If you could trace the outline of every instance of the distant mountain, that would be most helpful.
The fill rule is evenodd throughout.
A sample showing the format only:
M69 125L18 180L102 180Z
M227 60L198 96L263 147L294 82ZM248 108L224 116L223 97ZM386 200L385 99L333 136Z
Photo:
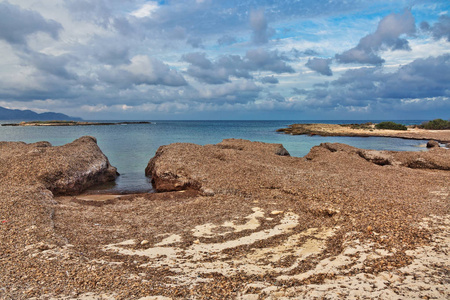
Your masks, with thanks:
M73 120L75 121L82 120L81 118L71 117L61 113L48 112L42 113L37 113L30 110L23 110L9 109L0 107L0 120L34 120L38 121L45 120Z

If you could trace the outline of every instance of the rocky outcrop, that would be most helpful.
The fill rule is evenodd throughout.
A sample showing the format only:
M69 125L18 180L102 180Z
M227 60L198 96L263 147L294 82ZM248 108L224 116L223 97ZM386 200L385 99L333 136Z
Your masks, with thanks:
M41 185L56 195L63 194L77 194L91 186L101 183L114 180L118 174L116 168L111 166L107 158L101 151L94 137L85 136L63 146L52 147L50 143L46 142L41 142L30 144L26 144L22 142L0 142L0 159L1 163L0 172L4 180L11 180L12 184L22 185L25 184L33 185L34 184Z
M237 139L227 139L216 145L207 145L203 146L192 144L183 144L179 143L160 147L153 158L149 162L145 171L146 175L152 178L152 182L154 187L158 192L191 189L199 190L206 195L213 195L218 192L231 191L240 190L235 186L231 187L233 174L227 175L231 172L257 172L262 166L257 163L263 160L270 161L289 156L288 151L280 144L270 144L259 142L253 142ZM242 180L240 185L245 185L245 180Z
M336 152L338 151L352 155L357 159L357 156L377 165L383 166L388 165L405 167L415 169L427 169L450 170L450 154L447 149L439 148L433 148L428 151L418 152L394 151L388 151L368 150L356 148L348 145L336 143L334 144L328 143L324 143L317 146L313 147L305 158L309 160L318 159L328 151L331 152Z
M410 139L421 140L434 140L439 141L442 143L446 143L450 141L450 130L427 130L414 127L410 127L406 130L394 130L376 129L374 124L369 125L361 124L346 125L346 124L341 125L337 124L293 124L286 128L277 129L277 132L294 135L309 135L332 136L368 137L376 136L379 137L386 137Z
M429 142L428 140L426 147L429 148L437 147L441 146L438 144L440 143L434 140L430 140Z
M38 247L39 251L43 251L47 249L45 245L56 244L62 245L68 242L64 237L55 233L55 208L57 204L53 195L70 194L76 194L95 184L116 179L117 173L116 168L111 166L108 160L97 145L95 138L86 136L66 145L54 147L49 142L41 142L30 144L19 142L0 142L0 221L0 254L9 260L0 261L0 269L6 270L10 267L14 267L21 272L28 268L23 265L27 256L24 251L28 245L43 245ZM7 299L17 299L24 298L15 296ZM5 283L5 276L0 281ZM0 298L4 298L1 290ZM21 255L26 257L16 258Z

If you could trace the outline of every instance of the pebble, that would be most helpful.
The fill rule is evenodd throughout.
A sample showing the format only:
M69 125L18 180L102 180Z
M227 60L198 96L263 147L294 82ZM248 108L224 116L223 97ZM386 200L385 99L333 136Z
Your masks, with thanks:
M275 210L269 213L272 215L277 215L282 214L285 212L281 210Z

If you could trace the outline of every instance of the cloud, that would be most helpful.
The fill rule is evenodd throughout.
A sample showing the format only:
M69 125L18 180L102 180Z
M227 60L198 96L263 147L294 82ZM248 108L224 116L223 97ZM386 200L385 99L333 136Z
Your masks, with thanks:
M198 91L200 99L212 101L216 104L229 102L232 103L246 103L255 100L258 96L262 88L258 86L253 82L248 80L238 80L218 86L210 87L205 87Z
M297 58L305 56L316 56L320 54L316 51L311 49L308 49L304 51L299 51L298 49L294 48L293 47L290 51L290 52L293 56Z
M248 51L244 57L237 55L223 55L213 62L207 58L205 53L192 53L184 55L182 59L190 64L187 70L187 74L195 78L200 81L211 84L221 84L230 82L230 77L252 79L251 72L258 71L270 71L278 74L283 73L295 73L292 67L286 64L285 57L281 56L277 51L267 51L263 49L253 49Z
M202 41L203 40L199 37L189 37L187 40L187 44L191 45L194 48L203 48Z
M221 37L217 40L218 45L224 46L225 45L229 45L233 44L237 42L237 39L234 37L227 35L225 35Z
M30 35L39 32L43 32L49 34L54 39L58 39L60 30L62 30L62 25L55 21L44 19L40 14L34 11L22 9L21 7L11 4L8 2L0 2L0 38L10 43L11 44L26 45L26 38Z
M413 35L415 32L415 20L410 10L406 10L400 14L392 13L383 18L379 23L376 31L362 38L356 47L335 56L338 61L342 63L356 63L376 65L380 65L385 62L378 54L379 51L383 49L400 50L411 50L408 41L400 36L405 35Z
M245 57L245 63L247 68L251 70L256 70L271 71L278 74L283 73L295 73L294 69L285 62L288 58L281 55L276 50L272 51L268 51L261 48L257 49L248 50Z
M446 39L449 43L450 41L450 16L446 15L441 15L439 18L438 22L437 22L431 26L426 22L422 22L421 25L421 29L423 30L431 33L434 39L438 40L442 38Z
M312 70L317 72L323 75L329 76L333 76L330 66L332 59L314 58L313 59L309 59L305 66Z
M306 89L292 88L292 94L297 95L304 95L308 94L308 91Z
M158 8L158 3L153 1L149 1L143 5L138 9L130 13L131 15L136 17L138 18L142 18L151 16L153 12L155 12Z
M111 84L116 85L122 88L127 88L131 86L144 85L159 85L177 87L187 85L187 83L181 74L180 74L156 58L152 58L145 55L137 55L132 58L129 64L122 65L117 68L111 69L106 69L99 73L100 79L101 79Z
M261 78L261 82L267 84L278 84L279 82L279 80L275 77L272 75L273 76L268 76Z
M256 44L264 44L268 42L269 38L275 34L275 30L269 27L263 10L254 10L250 12L250 26L253 32L252 41Z
M385 73L381 67L376 67L353 69L346 71L339 79L332 81L329 87L319 88L307 91L305 105L312 107L319 107L327 109L333 109L337 107L369 107L376 108L384 107L391 110L393 106L400 107L409 105L414 102L420 101L424 105L422 109L427 109L432 103L429 99L440 99L440 105L450 110L450 54L422 59L417 59L410 63L399 68L396 72L390 73Z
M187 74L202 82L213 84L221 84L230 82L230 76L238 78L253 78L245 68L243 59L237 55L228 55L219 57L214 63L207 58L205 53L190 53L183 55L182 59L190 64L187 70Z
M72 62L77 61L69 55L63 55L57 56L49 55L37 52L30 52L30 53L22 55L22 57L35 67L38 71L58 77L67 80L76 79L77 76L73 73L67 70L67 65Z

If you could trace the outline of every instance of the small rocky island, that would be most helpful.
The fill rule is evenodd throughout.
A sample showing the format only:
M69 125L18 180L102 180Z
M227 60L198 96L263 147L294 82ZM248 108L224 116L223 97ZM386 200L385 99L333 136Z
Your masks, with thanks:
M425 152L403 152L364 150L342 144L326 143L313 147L305 157L291 157L282 145L231 139L205 146L183 143L161 146L149 162L145 172L152 180L157 193L130 195L84 195L79 193L92 184L113 180L118 174L97 146L95 137L83 137L67 145L55 147L46 142L27 144L19 142L0 142L0 299L300 299L345 298L396 299L448 299L450 295L449 275L450 263L450 151L437 146Z
M134 121L118 122L99 122L77 121L23 121L25 122L15 123L2 124L2 126L91 126L114 125L118 125L141 124L152 124L151 122L145 121L138 121L132 122Z
M368 137L374 136L400 138L420 140L435 140L445 144L446 143L450 143L450 129L442 130L432 130L419 128L416 126L405 126L405 130L376 129L376 124L319 124L293 124L286 128L277 129L277 132L294 135L309 135L332 136Z

